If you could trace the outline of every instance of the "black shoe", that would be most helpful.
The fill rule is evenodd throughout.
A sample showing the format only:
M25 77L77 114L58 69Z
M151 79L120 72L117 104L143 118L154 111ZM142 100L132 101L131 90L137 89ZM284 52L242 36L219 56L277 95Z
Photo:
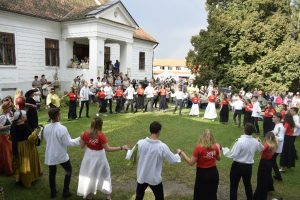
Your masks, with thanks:
M68 198L72 196L72 193L68 192L64 193L63 193L62 197L64 198Z

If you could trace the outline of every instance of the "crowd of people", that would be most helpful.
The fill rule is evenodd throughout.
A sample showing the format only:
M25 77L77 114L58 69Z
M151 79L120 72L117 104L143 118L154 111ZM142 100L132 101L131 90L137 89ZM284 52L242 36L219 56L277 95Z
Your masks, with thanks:
M80 168L77 195L90 200L98 190L106 194L107 199L111 199L112 189L110 167L106 157L105 151L127 151L127 159L138 159L137 166L137 178L136 199L143 199L145 190L149 186L157 199L164 199L163 187L161 175L163 159L171 163L178 163L183 159L190 165L197 165L196 179L194 189L194 199L217 199L217 193L219 182L219 176L216 163L221 157L221 153L233 160L230 172L230 199L236 200L239 181L243 179L247 199L265 200L269 191L274 190L273 179L283 181L282 173L295 165L295 160L298 159L295 143L296 137L300 135L300 122L298 114L300 103L300 93L283 95L269 95L260 91L246 92L242 89L235 95L230 88L222 92L210 82L208 87L202 86L198 88L187 82L166 83L160 80L150 80L136 81L121 73L114 76L97 77L97 82L92 79L88 82L76 77L72 83L70 91L63 96L59 96L53 87L47 94L44 86L49 83L43 75L40 81L35 75L32 88L23 95L22 90L17 90L15 97L6 97L1 100L0 121L0 172L10 176L14 174L16 179L16 184L29 188L42 174L40 161L36 145L40 143L41 135L38 120L38 110L44 105L48 108L49 122L45 127L42 135L46 142L45 163L49 168L50 197L54 199L57 195L56 180L56 166L61 165L65 171L64 187L62 196L66 198L72 195L69 190L72 172L72 167L66 146L80 146L86 150ZM182 149L177 149L175 154L170 151L169 147L159 139L162 126L157 120L149 125L150 136L137 142L132 149L127 145L113 147L109 145L107 138L102 130L103 122L102 118L96 117L92 119L90 128L82 133L80 137L72 139L66 127L60 123L61 119L60 104L63 97L69 97L69 106L68 119L73 120L81 117L84 106L86 107L86 117L90 117L89 112L89 103L98 102L99 108L98 113L113 113L112 106L115 99L115 113L128 112L129 106L133 113L140 111L144 112L158 110L166 111L169 105L174 103L174 109L169 109L175 114L178 108L182 115L182 108L186 107L191 109L189 115L199 116L199 108L205 99L207 103L203 118L215 120L218 116L216 107L219 107L220 123L228 124L230 111L232 110L234 124L244 128L244 132L231 148L222 147L215 140L211 130L207 129L200 135L198 142L190 158ZM254 194L251 185L252 168L255 152L262 152L257 175L257 184ZM263 141L251 135L260 135L259 120L263 120ZM77 117L77 106L78 100L80 105L79 117ZM279 168L276 160L280 154ZM271 177L273 168L275 175Z

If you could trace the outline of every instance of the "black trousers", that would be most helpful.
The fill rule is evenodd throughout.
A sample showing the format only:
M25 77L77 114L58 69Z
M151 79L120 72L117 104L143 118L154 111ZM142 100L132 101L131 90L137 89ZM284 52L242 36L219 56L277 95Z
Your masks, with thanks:
M123 98L121 97L117 97L116 102L116 106L115 110L118 114L119 113L122 111L123 107Z
M256 129L256 133L259 134L259 130L258 119L260 118L256 117L251 117L253 125L254 125Z
M273 121L272 122L272 117L264 117L263 126L263 131L264 137L268 132L273 130L275 125Z
M197 168L195 184L194 189L194 200L217 200L217 193L219 181L219 176L218 171L216 167L212 167L210 168Z
M68 119L76 119L77 117L76 108L77 106L76 101L69 101L69 108L68 115Z
M81 101L81 105L80 110L79 117L81 117L82 111L85 103L86 107L86 116L89 116L89 100L85 101Z
M69 159L67 162L59 164L63 167L63 168L65 171L64 185L63 192L64 194L69 192L69 187L71 179L72 171L72 167ZM56 173L57 169L56 165L50 165L49 168L49 182L51 193L52 194L53 194L57 193L56 184Z
M144 196L145 192L145 191L147 188L149 186L153 192L155 197L155 200L164 200L163 184L161 183L157 185L150 185L147 183L145 183L141 184L137 183L136 194L136 200L142 200Z
M272 156L272 161L273 165L272 165L275 175L276 178L278 179L282 179L281 172L280 174L279 168L277 162L277 156L280 154L278 153L274 153L273 158Z
M230 172L230 200L237 200L237 193L239 182L241 178L243 179L247 200L251 200L253 199L253 195L251 182L252 170L252 164L248 164L240 163L234 161L232 164Z
M240 128L241 122L241 118L243 111L241 110L235 110L233 117L234 122L236 125L236 118L238 115L238 125Z

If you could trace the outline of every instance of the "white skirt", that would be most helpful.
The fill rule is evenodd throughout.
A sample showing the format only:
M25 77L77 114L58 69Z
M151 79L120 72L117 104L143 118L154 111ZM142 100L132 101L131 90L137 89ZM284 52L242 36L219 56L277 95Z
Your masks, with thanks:
M88 148L86 148L84 156L81 165L79 175L79 177L77 193L78 196L83 196L83 198L85 198L91 193L95 195L97 191L101 191L105 194L111 194L112 190L111 179L111 174L109 165L106 157L105 150L92 150Z
M199 114L199 105L198 104L194 104L193 102L193 104L190 111L189 115L194 116L196 115L197 117Z
M217 114L216 110L215 103L209 102L207 106L205 111L204 118L209 119L213 119L217 118Z

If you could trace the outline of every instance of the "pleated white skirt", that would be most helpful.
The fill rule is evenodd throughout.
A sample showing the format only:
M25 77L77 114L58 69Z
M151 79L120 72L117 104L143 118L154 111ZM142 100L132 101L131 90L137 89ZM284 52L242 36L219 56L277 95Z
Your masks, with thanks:
M216 110L215 103L209 102L207 106L205 111L204 118L209 119L213 119L217 118L217 114Z
M105 150L92 150L88 148L86 148L84 156L81 165L79 174L79 178L77 194L79 196L83 196L83 198L85 198L91 193L95 195L97 191L101 191L105 194L110 194L112 191L111 178L111 174L109 165L106 157Z

